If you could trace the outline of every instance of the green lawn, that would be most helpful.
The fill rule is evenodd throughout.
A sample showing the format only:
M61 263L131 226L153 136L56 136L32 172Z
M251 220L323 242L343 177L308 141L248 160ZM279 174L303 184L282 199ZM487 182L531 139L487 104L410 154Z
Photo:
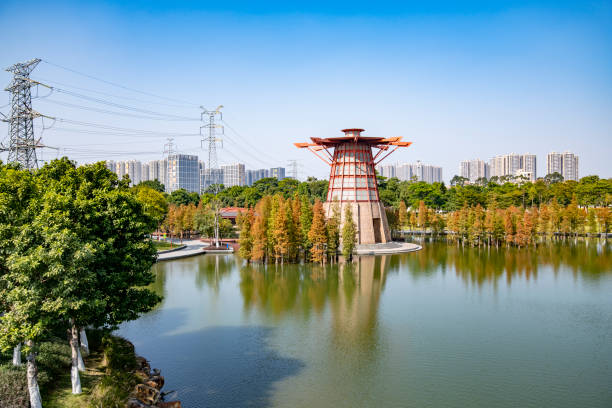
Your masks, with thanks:
M171 246L170 242L153 240L152 241L157 250L160 251L169 249L173 248L177 246L177 244L174 244Z

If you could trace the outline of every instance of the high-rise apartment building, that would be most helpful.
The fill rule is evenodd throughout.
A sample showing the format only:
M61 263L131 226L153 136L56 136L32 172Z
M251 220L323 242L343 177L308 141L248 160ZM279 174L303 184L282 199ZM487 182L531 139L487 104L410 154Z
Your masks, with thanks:
M279 181L284 179L285 177L285 168L283 167L277 167L275 168L270 168L269 173L270 174L269 177L276 177Z
M221 170L223 171L223 183L225 187L238 186L244 186L246 183L245 165L241 163L236 163L234 164L221 166Z
M150 177L150 165L147 163L143 163L141 166L141 182L143 181L147 181L151 180Z
M525 173L531 173L529 178L532 182L536 180L537 174L537 164L536 155L527 153L522 156L521 170Z
M377 167L379 168L377 169L379 173L382 177L390 178L397 177L396 174L396 166L394 165L382 165Z
M429 183L438 182L442 182L442 168L437 166L427 165L418 161L415 163L407 163L392 165L378 166L377 170L379 174L385 177L395 177L402 181L409 181L413 180L420 181L424 181Z
M203 184L204 183L201 187L201 191L203 192L207 189L212 185L224 184L223 175L224 173L222 169L218 169L204 168Z
M262 179L265 178L270 177L270 171L267 169L260 169L256 170L246 170L245 176L246 178L246 185L251 186L257 181Z
M165 185L166 192L171 193L179 189L184 189L190 192L200 192L200 176L198 156L181 154L173 154L168 157L167 181Z
M557 173L562 174L563 170L563 153L552 152L547 155L547 175L550 174Z
M168 163L166 159L160 160L153 160L148 163L149 169L149 176L148 180L156 180L163 184L166 188L167 171Z
M136 185L140 183L141 179L142 163L136 160L130 160L125 162L125 173L129 176L132 185Z
M460 176L466 178L472 183L477 182L475 181L482 178L489 179L490 177L490 166L485 161L478 159L473 159L471 160L465 160L461 162L460 167Z
M535 181L537 175L536 156L528 153L522 155L514 153L509 153L511 154L497 156L492 158L489 163L490 169L490 177L517 176L519 173L524 176L528 174L531 181Z
M136 185L142 181L142 164L139 160L117 161L118 162L112 161L106 161L106 167L117 175L119 179L122 179L124 175L128 175L130 179L132 185Z
M568 151L563 153L563 170L561 174L565 180L572 180L577 181L579 180L578 163L578 158L579 157Z
M563 153L552 152L547 155L547 174L558 173L562 175L565 180L572 180L579 181L579 173L578 169L579 165L579 158L571 152L567 151Z

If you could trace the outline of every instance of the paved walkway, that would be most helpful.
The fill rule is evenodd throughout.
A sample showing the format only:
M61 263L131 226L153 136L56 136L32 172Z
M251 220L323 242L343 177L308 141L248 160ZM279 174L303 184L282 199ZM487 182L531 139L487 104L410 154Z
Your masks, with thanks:
M357 245L357 246L354 252L358 255L373 255L392 254L410 252L417 251L423 248L421 246L413 243L401 242L388 242L390 243L378 244L373 244Z
M186 245L186 247L182 249L170 252L158 254L157 261L163 261L176 259L204 254L203 249L209 245L204 243L198 240L183 240L183 245ZM179 243L173 242L177 244Z

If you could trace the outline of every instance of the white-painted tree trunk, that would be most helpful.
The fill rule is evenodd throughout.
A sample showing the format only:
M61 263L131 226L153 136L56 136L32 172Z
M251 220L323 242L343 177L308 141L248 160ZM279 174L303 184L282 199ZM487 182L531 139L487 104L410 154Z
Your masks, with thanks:
M78 336L78 330L76 326L73 321L71 321L72 325L71 330L71 336L70 340L71 350L72 363L71 368L71 372L72 394L79 394L82 392L78 365L79 365L79 358L80 354Z
M38 385L37 378L38 373L35 359L35 355L31 350L27 357L27 381L29 394L30 404L30 408L42 408L42 401ZM32 342L28 340L27 345L32 348Z
M13 352L13 359L12 361L14 366L20 366L21 364L21 343L18 344L18 345L14 347Z
M80 331L80 339L81 347L83 348L83 352L85 356L89 355L89 349L87 336L84 328L83 327Z
M77 365L78 370L82 372L85 371L85 366L81 352L80 348L77 348L77 352L78 356Z
M71 370L71 376L72 390L72 394L78 394L82 393L82 390L80 380L79 372L77 367L72 365Z

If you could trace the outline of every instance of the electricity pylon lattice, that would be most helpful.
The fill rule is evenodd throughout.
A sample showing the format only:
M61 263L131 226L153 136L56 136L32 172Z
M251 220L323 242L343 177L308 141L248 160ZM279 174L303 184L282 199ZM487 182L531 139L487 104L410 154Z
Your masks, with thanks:
M289 173L293 179L298 180L298 164L297 160L289 160L288 165L289 163L289 168L291 169Z
M222 142L222 139L217 138L217 129L220 129L220 134L224 135L224 126L215 123L217 116L222 122L222 114L220 110L224 107L220 104L214 111L210 111L201 106L202 111L200 120L204 121L204 116L208 116L208 122L200 128L202 148L205 142L208 146L209 160L209 167L207 172L205 169L205 184L209 186L214 184L214 189L215 197L212 202L215 219L215 247L219 247L219 203L217 199L217 195L219 191L219 185L222 181L218 179L220 173L218 170L218 163L216 147L218 142ZM206 135L203 134L203 129L207 130Z
M33 169L38 167L36 153L36 149L44 147L39 140L35 140L33 125L33 119L42 115L32 109L31 94L31 87L37 83L30 80L29 76L33 69L38 65L41 60L37 58L26 62L15 64L5 70L14 74L12 82L4 90L11 93L10 101L11 111L10 115L5 121L9 123L9 143L8 147L3 147L2 150L8 150L8 163L14 162L19 163L24 169Z
M204 121L204 116L207 116L209 122L201 127L200 131L202 135L202 144L206 144L208 149L208 161L209 169L218 169L217 146L217 142L223 141L219 138L217 138L217 129L220 129L220 134L224 135L224 126L215 123L217 117L222 121L222 116L221 109L224 105L219 105L214 111L210 111L202 107L201 120ZM206 134L202 134L202 128L207 130Z

